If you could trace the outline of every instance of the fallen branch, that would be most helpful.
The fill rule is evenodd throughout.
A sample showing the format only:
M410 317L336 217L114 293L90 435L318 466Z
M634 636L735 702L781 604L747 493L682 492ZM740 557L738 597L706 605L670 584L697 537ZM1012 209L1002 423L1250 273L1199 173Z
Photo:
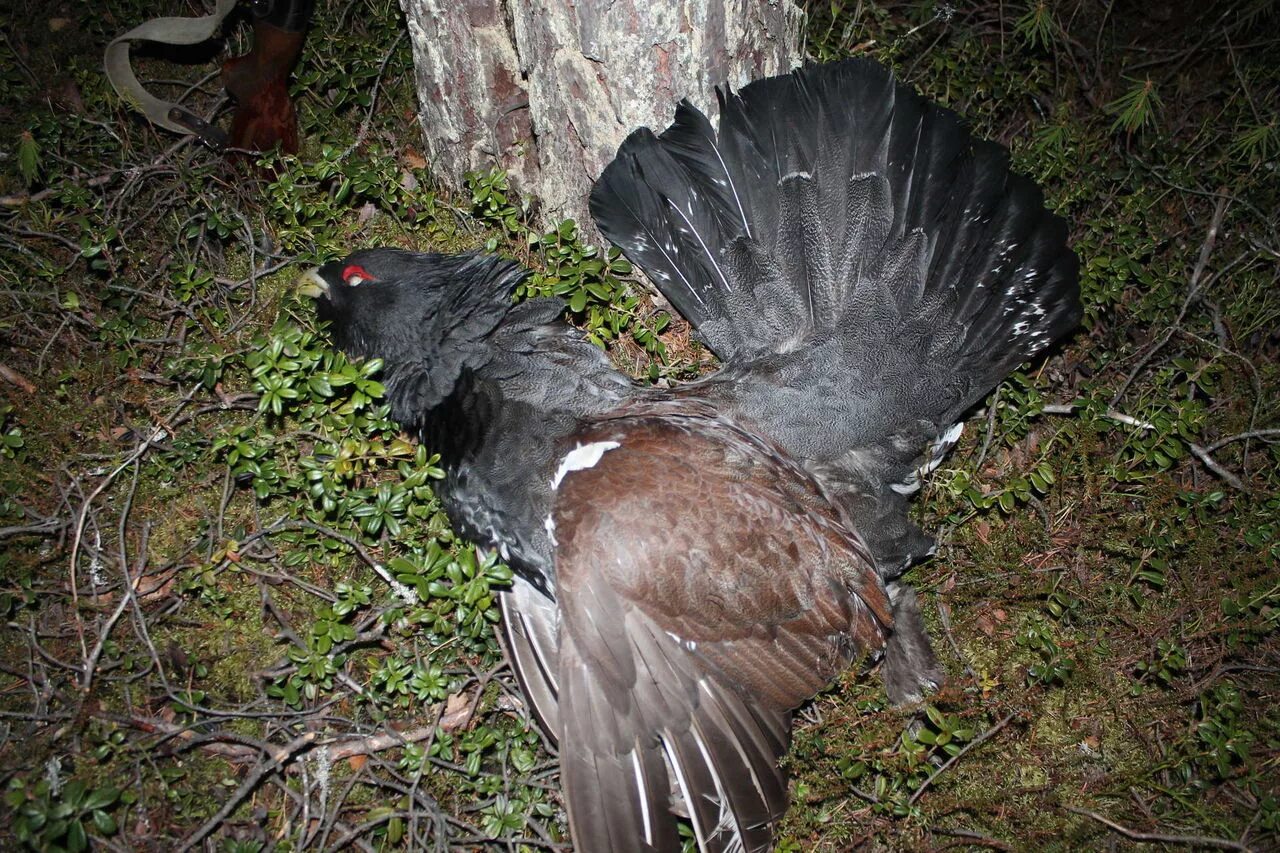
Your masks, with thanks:
M1253 849L1239 842L1231 840L1200 836L1177 835L1158 833L1145 833L1126 827L1092 811L1071 806L1065 806L1067 811L1090 818L1131 840L1142 842L1159 843L1167 843L1243 851L1251 853Z
M1010 851L1016 849L1007 843L974 831L961 828L934 827L931 831L939 834L966 839L973 845L987 847L998 850Z
M323 751L327 760L334 762L360 755L368 755L428 739L434 734L437 728L450 732L463 728L469 723L474 711L473 703L469 701L454 702L452 695L437 723L403 732L390 731L382 734L350 739L328 745ZM457 696L465 701L465 694Z
M1188 448L1206 468L1236 489L1242 491L1248 491L1248 487L1241 479L1214 460L1206 449L1193 442L1188 442Z
M17 535L34 534L50 535L58 533L66 526L67 522L56 518L49 518L33 524L4 527L0 527L0 541Z
M466 727L474 713L474 703L466 699L465 693L455 697L463 701L447 701L436 723L402 732L390 731L379 734L338 739L328 742L318 749L329 760L334 762L360 755L369 755L428 739L438 727L450 733ZM145 732L184 742L187 746L242 764L259 757L263 751L267 751L274 762L283 763L289 756L289 747L277 747L265 744L259 746L216 739L217 733L200 734L188 727L153 718L100 714L100 718Z
M1223 480L1232 487L1241 491L1249 491L1248 485L1235 474L1215 460L1211 455L1211 450L1246 436L1242 434L1207 448L1187 440L1186 445L1193 455L1211 472ZM1102 417L1112 421L1144 430L1157 430L1155 425L1113 409L1109 409L1102 413ZM1077 403L1044 405L1041 409L1041 414L1065 415L1074 413ZM1280 430L1259 430L1249 434L1253 436L1280 434Z
M269 760L258 765L230 797L226 800L221 808L184 841L178 853L185 853L198 845L230 816L245 798L253 792L264 777L298 754L308 749L320 735L316 732L306 732L275 753Z
M1219 193L1213 215L1188 284L1187 293L1180 310L1174 321L1140 359L1124 381L1109 403L1110 408L1116 406L1145 367L1168 342L1180 327L1190 307L1203 290L1202 279L1210 256L1216 244L1230 198L1224 193Z
M1237 441L1256 439L1280 439L1280 429L1273 429L1264 429L1252 430L1233 435L1219 440L1208 446L1206 450L1212 452Z
M0 364L0 378L18 387L29 394L36 393L37 387L21 374L5 365Z

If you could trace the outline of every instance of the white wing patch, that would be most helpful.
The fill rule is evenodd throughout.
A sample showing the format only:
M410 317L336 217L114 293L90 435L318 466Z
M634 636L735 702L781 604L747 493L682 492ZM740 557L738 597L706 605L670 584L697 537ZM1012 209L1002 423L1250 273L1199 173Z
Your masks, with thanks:
M579 445L563 457L559 467L551 483L553 490L557 489L566 475L574 471L589 469L595 466L607 451L621 447L620 443L616 441L601 441L583 445Z

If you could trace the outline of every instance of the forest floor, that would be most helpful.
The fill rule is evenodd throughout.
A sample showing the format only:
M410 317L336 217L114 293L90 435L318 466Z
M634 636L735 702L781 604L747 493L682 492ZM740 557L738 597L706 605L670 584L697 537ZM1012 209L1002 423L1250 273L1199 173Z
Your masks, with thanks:
M295 81L305 143L301 155L231 163L197 144L153 130L122 106L100 74L101 50L113 35L163 11L189 15L198 4L13 0L0 30L0 382L0 846L39 849L559 849L567 845L554 759L528 721L493 638L493 596L510 574L454 537L430 489L433 459L388 421L374 370L333 354L291 286L300 268L367 245L500 250L538 270L525 291L565 295L573 318L642 381L679 381L709 369L710 359L609 254L581 243L569 224L544 233L500 174L474 175L465 189L437 187L427 172L414 101L411 53L395 0L322 4ZM1005 145L1072 227L1087 313L1079 334L994 392L915 505L921 523L941 533L938 556L912 571L950 681L920 709L890 709L874 674L850 673L800 712L791 758L793 804L780 849L1280 849L1280 217L1280 12L1274 2L835 3L811 7L806 50L819 61L868 53ZM142 74L199 110L226 109L208 66L142 60ZM395 595L389 578L417 590L412 600Z

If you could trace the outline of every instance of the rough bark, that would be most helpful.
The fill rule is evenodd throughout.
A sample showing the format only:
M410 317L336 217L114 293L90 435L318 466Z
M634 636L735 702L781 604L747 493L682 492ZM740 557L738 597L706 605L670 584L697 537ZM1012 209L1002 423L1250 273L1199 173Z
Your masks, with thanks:
M686 97L705 112L715 104L714 88L725 83L737 87L754 78L782 72L798 64L800 11L790 0L582 0L468 0L447 4L439 0L402 0L413 43L422 121L434 169L444 180L458 184L464 171L496 165L506 169L519 189L536 197L545 220L570 217L587 224L586 198L591 185L627 133L643 124L660 130L670 122L676 102Z
M529 141L532 137L528 97L512 34L502 0L400 0L406 16L413 49L421 121L433 170L450 182L460 185L463 172L497 164L507 170L518 185L529 188L538 186L537 156Z

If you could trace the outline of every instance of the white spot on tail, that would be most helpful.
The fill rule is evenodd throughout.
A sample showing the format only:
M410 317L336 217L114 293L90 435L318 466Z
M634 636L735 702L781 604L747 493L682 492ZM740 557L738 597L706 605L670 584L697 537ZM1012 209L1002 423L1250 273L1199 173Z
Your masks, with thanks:
M903 482L890 484L890 488L895 492L904 496L913 494L921 489L922 479L937 468L947 453L958 441L964 429L963 421L951 426L930 445L926 452L927 458L922 465L907 475Z
M948 448L956 443L962 434L964 429L964 422L958 422L950 427L943 435L940 439L939 444L944 445Z
M558 488L564 477L573 471L589 469L595 466L607 451L621 447L620 443L616 441L603 441L578 446L563 457L560 465L551 483L553 490Z
M548 514L545 519L544 523L544 527L548 536L550 543L553 547L557 546L558 544L555 534L556 526L552 515Z
M911 495L919 491L921 483L917 472L913 471L907 476L903 482L890 484L890 488L895 492L903 496Z

